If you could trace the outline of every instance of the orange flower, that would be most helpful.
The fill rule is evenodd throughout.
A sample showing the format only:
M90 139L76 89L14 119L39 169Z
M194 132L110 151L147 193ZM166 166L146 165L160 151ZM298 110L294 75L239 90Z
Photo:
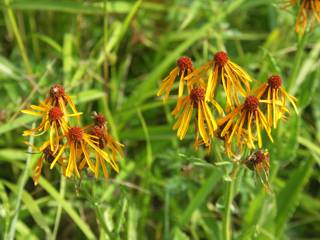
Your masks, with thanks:
M298 110L296 104L296 98L288 94L282 86L282 78L278 75L273 75L269 77L268 82L263 84L255 91L258 97L261 98L261 102L267 103L267 117L269 125L275 128L277 127L277 121L284 117L284 113L290 111L286 107L287 99L291 103L295 110L298 115Z
M183 99L181 104L179 108L173 113L178 119L172 129L178 129L177 136L182 140L185 136L187 132L194 110L195 112L194 122L195 126L195 135L196 137L195 142L195 146L197 147L202 144L206 144L206 147L210 147L211 143L211 139L214 135L214 131L218 128L214 117L210 109L208 104L205 100L205 88L199 86L191 89L190 94ZM223 111L217 102L216 103L212 98L211 102L222 115Z
M166 102L168 98L175 80L178 77L180 77L179 82L178 98L178 102L182 100L184 89L185 82L184 78L194 70L193 66L192 61L189 57L183 56L184 57L180 57L177 61L177 65L169 74L163 81L157 94L157 96L159 96L165 93L164 100Z
M78 168L78 164L80 161L80 170L87 164L91 171L95 172L95 167L92 161L89 156L89 151L87 150L87 146L90 146L92 150L93 150L97 153L110 164L112 165L114 169L118 172L119 170L117 166L114 166L109 157L109 155L98 147L97 148L98 141L97 143L98 138L90 134L85 133L81 127L76 126L70 128L66 134L67 138L67 142L62 146L55 158L51 164L50 169L52 169L59 158L67 147L70 149L69 157L68 162L66 169L66 176L68 177L72 176L75 171L76 176L80 178L80 174Z
M107 149L106 153L109 155L109 159L111 160L110 164L114 169L117 168L117 158L118 154L122 159L124 154L123 153L122 148L124 145L118 142L107 132L106 128L98 126L94 126L91 131L92 135L97 137L98 138L98 142L96 145L101 149ZM106 178L108 178L108 173L103 159L99 153L97 151L96 156L95 175L97 179L99 176L99 167L101 164L103 171L105 179Z
M232 110L236 105L240 105L239 95L244 96L250 91L250 87L251 77L239 66L231 61L226 52L220 51L215 54L213 59L199 69L194 71L185 78L187 80L194 78L197 79L201 79L209 70L208 82L205 97L206 101L209 101L214 98L216 89L219 83L220 78L226 95L227 107L228 112L230 107Z
M60 107L56 106L51 106L44 103L40 103L40 106L34 105L29 106L33 110L21 110L21 112L27 114L35 116L39 116L43 118L42 119L38 127L28 130L23 131L23 136L31 136L29 135L37 136L41 135L45 133L49 130L50 147L51 151L56 152L59 146L60 138L61 138L59 132L61 131L63 137L65 135L68 128L67 119L69 117L78 116L82 114L82 113L69 114L65 114Z
M225 125L221 133L221 137L225 137L228 132L230 134L226 143L230 143L235 135L237 136L237 145L240 146L244 143L246 143L249 149L255 148L254 142L256 138L255 138L253 133L254 125L257 133L258 145L260 149L262 146L261 128L265 130L272 143L273 141L271 134L271 129L266 119L259 106L260 104L259 99L255 96L250 96L246 97L245 101L226 116L218 121L218 125ZM243 138L244 134L248 138Z
M315 21L320 22L320 0L299 0L301 1L295 0L290 0L287 5L299 5L299 8L298 13L296 18L295 29L296 32L300 32L304 33L306 29L309 20L312 25Z
M117 163L117 159L119 155L122 159L124 155L122 150L123 144L121 144L114 139L108 131L107 127L106 126L106 121L105 117L101 114L94 113L96 114L93 117L95 125L91 127L91 135L96 136L95 145L101 149L106 149L106 154L110 157L107 159L110 159L110 164L115 170L118 169ZM98 178L99 176L99 168L101 164L103 172L105 178L108 178L108 172L103 158L99 152L96 152L96 159L95 168L94 173L95 171L95 177Z

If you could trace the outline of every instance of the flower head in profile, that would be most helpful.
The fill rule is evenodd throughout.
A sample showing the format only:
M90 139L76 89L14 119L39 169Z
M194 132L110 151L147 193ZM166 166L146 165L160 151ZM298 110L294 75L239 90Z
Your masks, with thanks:
M105 116L103 114L99 114L95 112L94 111L93 117L94 125L97 126L102 127L106 127L106 123L107 123Z
M35 186L38 184L40 176L42 171L43 163L46 162L50 164L52 163L56 156L56 155L50 148L50 143L49 141L45 141L38 149L40 151L41 155L36 164L33 171L34 173L32 178L33 178L34 184ZM58 164L62 166L63 166L63 159L61 156L57 161Z
M261 98L261 102L267 103L267 117L269 125L275 128L277 127L277 121L284 117L284 113L290 111L286 107L286 102L289 101L292 105L298 114L298 110L296 104L296 98L288 94L285 90L282 85L282 78L278 75L273 75L268 78L268 81L260 86L256 91L257 97Z
M195 71L188 75L185 79L188 80L193 78L198 79L202 78L204 74L206 74L209 70L209 75L205 97L206 101L210 100L214 98L216 89L221 80L226 96L227 108L227 112L229 108L233 109L236 105L240 105L239 95L246 96L250 89L250 85L251 77L238 65L232 62L226 52L220 51L214 55L213 59L199 69Z
M100 148L101 149L106 149L105 153L106 152L108 156L107 162L117 171L118 168L117 163L117 159L118 157L123 158L124 155L122 149L124 145L116 141L107 130L104 126L94 125L91 130L91 134L97 138L96 146ZM108 172L105 165L105 161L99 152L96 152L95 175L96 178L100 177L99 176L99 169L100 165L101 165L103 172L105 178L108 178Z
M260 149L252 154L246 159L244 160L244 164L251 170L256 172L259 178L262 183L268 190L270 189L269 184L268 178L269 178L270 158L268 151Z
M176 66L163 81L157 94L157 96L159 96L165 94L164 99L166 102L168 98L175 80L179 77L178 101L181 101L184 91L185 82L184 78L194 70L191 58L185 56L181 57L177 60L177 64Z
M227 115L221 119L218 120L218 125L225 125L221 132L221 137L228 135L227 143L231 143L234 136L236 136L236 141L238 146L240 146L244 143L246 143L249 149L255 148L254 141L257 139L259 148L262 148L262 143L261 130L264 129L272 143L273 141L271 134L271 129L267 122L266 118L260 108L260 103L259 99L255 96L249 95L242 104L234 109ZM255 129L257 133L257 138L252 134ZM244 139L243 136L247 136Z
M289 2L287 2L287 5L298 5L299 8L295 24L295 31L298 32L304 33L307 27L309 21L311 25L315 23L316 22L320 22L320 0L289 0Z
M197 147L203 143L206 147L210 147L212 138L217 127L216 121L207 102L205 100L205 88L199 86L191 89L190 94L183 99L179 109L175 109L174 114L177 119L176 123L174 124L173 129L177 129L177 135L181 141L185 136L187 132L194 112L195 114L194 119L195 133L195 146ZM217 102L216 103L212 98L211 102L219 112L222 115L223 111Z
M31 105L29 110L21 110L21 112L30 115L42 117L40 124L36 127L32 129L24 131L23 136L29 136L31 135L36 136L41 135L49 131L50 147L51 151L57 152L55 151L58 149L61 137L65 135L68 128L67 119L68 117L72 117L81 115L81 113L70 114L66 114L59 106L51 106L41 102L39 106L35 105Z

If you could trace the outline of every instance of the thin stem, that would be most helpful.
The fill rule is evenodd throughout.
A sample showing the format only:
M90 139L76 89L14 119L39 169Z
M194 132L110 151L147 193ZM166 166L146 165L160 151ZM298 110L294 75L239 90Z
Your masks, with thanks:
M14 14L14 13L11 7L10 6L10 0L4 0L5 5L7 14L9 21L11 27L14 34L22 57L26 70L29 75L32 75L32 70L27 54L26 49L23 42Z
M31 162L32 154L28 154L25 167L23 174L21 178L21 182L20 182L18 191L16 203L14 216L12 220L9 232L8 239L8 240L12 240L15 238L15 234L16 226L18 220L21 203L22 194L27 180L29 168ZM34 138L31 134L30 138L29 136L28 153L31 153L32 151L32 147L34 142ZM32 128L36 127L35 126L34 122L32 125Z
M57 211L56 215L55 224L54 226L52 238L53 240L56 239L56 238L58 231L61 218L62 210L62 204L59 203L58 208L57 206ZM60 189L59 193L62 198L64 198L66 186L66 178L61 173L60 184Z
M231 208L233 197L234 190L234 186L239 168L239 164L235 164L232 173L229 175L231 176L231 180L230 181L226 181L226 189L227 189L225 197L224 207L223 226L223 239L226 240L230 240L232 239L232 235L231 216Z

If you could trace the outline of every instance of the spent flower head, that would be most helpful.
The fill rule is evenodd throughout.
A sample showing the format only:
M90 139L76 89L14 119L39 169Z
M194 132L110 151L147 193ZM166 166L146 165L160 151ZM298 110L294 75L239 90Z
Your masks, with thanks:
M226 140L230 144L234 136L236 136L238 146L242 146L243 143L246 143L249 149L255 148L254 141L257 139L259 148L261 148L262 144L261 129L264 129L268 136L271 141L273 141L271 134L271 129L260 107L260 101L258 97L253 95L248 95L244 102L236 108L223 118L218 120L218 125L225 125L220 135L223 137L228 133L230 137ZM256 130L257 137L255 137L253 131ZM247 138L242 138L244 134Z

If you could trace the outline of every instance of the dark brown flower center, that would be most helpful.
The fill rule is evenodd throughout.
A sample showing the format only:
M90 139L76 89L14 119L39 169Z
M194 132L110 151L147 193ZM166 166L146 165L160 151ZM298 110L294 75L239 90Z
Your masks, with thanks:
M268 151L258 150L248 157L248 158L245 162L246 166L250 169L254 171L257 166L258 165L263 164L263 168L267 171L269 170L269 162L270 160Z
M57 98L63 97L65 96L65 92L63 87L62 86L58 84L54 84L50 89L50 95L52 98L59 99Z
M104 127L96 126L94 126L91 131L91 134L99 138L98 140L99 142L99 146L102 150L105 146L106 142L106 132Z
M217 52L214 56L214 59L217 64L221 67L222 67L227 63L229 59L227 53L222 51Z
M192 69L193 66L191 58L184 56L182 57L180 57L177 61L177 66L179 67L180 73L184 72L189 69Z
M190 97L191 101L193 104L193 105L197 107L199 102L204 100L205 96L205 89L201 87L195 87L197 88L193 88L190 93Z
M75 127L70 128L69 132L68 133L69 139L74 142L78 142L82 141L84 132L82 128L77 126Z
M264 162L266 157L262 150L258 150L255 154L255 164L258 164Z
M95 124L96 125L101 127L104 126L106 122L106 118L101 114L98 114L94 116L94 120Z
M251 112L255 112L258 109L259 105L259 100L254 96L248 96L245 100L244 104L244 108L249 111Z
M50 121L58 121L63 117L63 113L61 109L58 107L52 107L49 111L49 115L48 113Z
M105 134L105 132L104 128L103 128L99 126L94 126L91 131L91 134L99 138L104 138Z
M268 85L273 89L278 89L280 88L282 84L282 80L280 76L276 75L272 75L274 76L269 77L268 81Z
M48 146L41 152L43 152L45 159L48 163L52 163L55 158L55 155L54 157L52 150L51 152L50 146Z

